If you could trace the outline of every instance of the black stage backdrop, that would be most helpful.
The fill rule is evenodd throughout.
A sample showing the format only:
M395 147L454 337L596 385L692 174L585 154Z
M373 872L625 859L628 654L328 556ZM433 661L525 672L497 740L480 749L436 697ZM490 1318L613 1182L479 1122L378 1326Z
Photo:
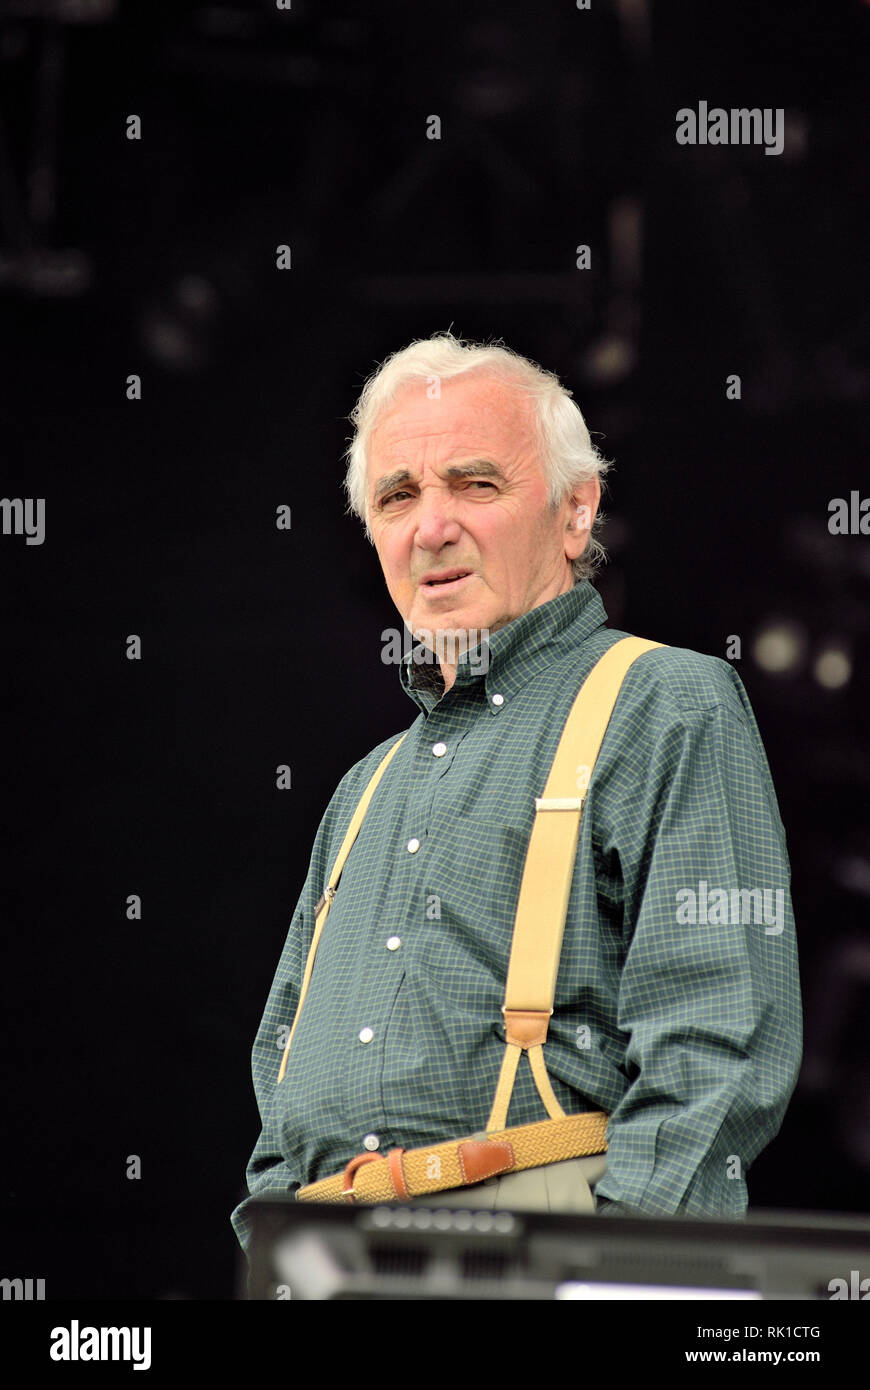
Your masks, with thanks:
M789 838L806 1016L805 1066L781 1132L748 1174L752 1207L864 1212L870 1208L870 1061L867 1044L870 744L867 733L870 536L831 532L832 500L870 497L867 147L869 6L856 0L692 0L511 4L305 3L0 4L2 249L0 293L2 495L44 501L44 535L0 534L3 721L3 1012L2 1274L46 1278L48 1297L232 1298L238 1252L229 1219L258 1130L249 1052L324 807L346 769L415 716L394 668L381 663L381 630L399 624L372 550L341 492L348 415L364 377L391 351L440 329L506 343L561 374L614 468L605 505L610 561L597 581L613 626L734 660L756 710ZM781 111L783 146L678 144L675 113L700 105ZM278 790L275 769L287 764L292 787Z

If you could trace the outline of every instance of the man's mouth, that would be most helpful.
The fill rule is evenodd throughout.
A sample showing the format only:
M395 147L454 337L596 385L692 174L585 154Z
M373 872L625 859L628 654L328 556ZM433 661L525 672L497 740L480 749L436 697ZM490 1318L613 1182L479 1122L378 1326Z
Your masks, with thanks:
M420 586L429 590L433 590L451 587L455 587L465 579L472 576L472 571L457 568L440 573L432 572L421 579Z

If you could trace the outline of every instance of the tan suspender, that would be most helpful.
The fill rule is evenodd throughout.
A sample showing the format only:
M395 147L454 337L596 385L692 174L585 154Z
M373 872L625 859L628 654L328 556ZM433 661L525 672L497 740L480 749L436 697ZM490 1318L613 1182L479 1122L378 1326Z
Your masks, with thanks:
M663 644L628 636L618 641L600 658L584 682L567 718L542 797L536 798L536 814L530 838L518 900L503 1010L506 1033L506 1049L486 1132L504 1129L520 1053L526 1049L536 1085L551 1119L566 1117L549 1082L542 1052L552 1008L583 807L589 782L622 682L630 666L640 655Z
M283 1055L277 1081L281 1081L285 1073L288 1054L300 1013L309 985L319 942L344 864L359 830L373 794L390 761L407 735L408 730L391 747L372 776L354 813L332 869L328 883L315 908L315 928L307 959L295 1017Z
M526 1049L537 1086L551 1119L566 1118L547 1076L542 1050L551 1015L583 805L595 762L626 671L640 655L664 644L628 636L616 642L596 663L580 690L568 715L542 797L536 798L536 815L530 838L518 900L507 979L505 1005L506 1049L486 1133L504 1129L520 1053ZM351 821L324 892L315 910L315 929L306 964L296 1013L278 1074L279 1083L285 1074L288 1053L310 982L317 948L345 861L379 781L408 731L390 748L368 784Z

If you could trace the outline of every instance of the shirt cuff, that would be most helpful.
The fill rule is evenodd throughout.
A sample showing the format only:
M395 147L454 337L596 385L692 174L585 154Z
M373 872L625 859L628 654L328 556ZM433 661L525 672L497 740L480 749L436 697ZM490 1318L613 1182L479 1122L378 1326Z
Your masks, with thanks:
M596 1199L596 1214L627 1217L643 1217L651 1214L623 1202L616 1202L606 1198Z

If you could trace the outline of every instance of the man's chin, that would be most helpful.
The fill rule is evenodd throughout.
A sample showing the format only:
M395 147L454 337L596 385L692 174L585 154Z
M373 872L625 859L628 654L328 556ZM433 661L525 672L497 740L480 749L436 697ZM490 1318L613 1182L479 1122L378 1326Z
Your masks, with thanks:
M486 630L482 618L460 610L453 614L439 615L436 622L422 618L408 620L414 641L421 642L439 657L454 665L456 656L461 656L465 651L478 647Z

